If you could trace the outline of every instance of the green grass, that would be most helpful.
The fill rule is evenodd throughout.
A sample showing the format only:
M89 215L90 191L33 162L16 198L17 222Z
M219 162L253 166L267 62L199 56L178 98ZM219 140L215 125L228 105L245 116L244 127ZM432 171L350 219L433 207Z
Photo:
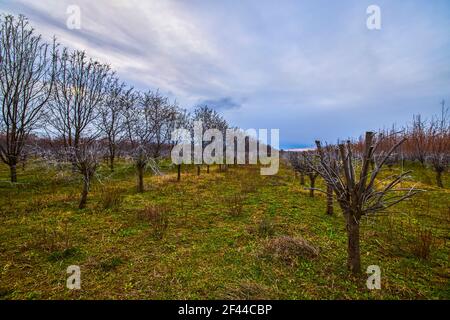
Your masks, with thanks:
M87 209L77 210L81 183L68 172L44 169L35 163L19 173L19 185L8 184L8 167L0 166L0 229L0 299L265 299L450 299L449 277L450 191L448 173L444 178L446 189L435 188L433 172L416 165L407 165L415 170L409 183L427 191L375 218L363 219L361 248L363 269L370 265L379 265L382 272L382 289L373 291L366 289L366 274L354 278L346 271L346 236L343 216L336 205L334 217L325 215L325 198L320 193L311 199L289 168L283 165L278 175L262 177L256 167L232 167L225 173L212 166L210 175L204 169L198 177L194 167L186 167L181 182L176 182L176 172L166 166L167 175L159 177L146 174L146 193L136 193L134 170L130 164L120 163L115 173L110 175L106 167L102 168L89 196ZM303 238L321 251L315 259L297 258L292 265L263 253L270 240L284 235ZM137 215L146 206L166 207L169 223L161 239L153 236L152 226ZM66 270L69 265L79 265L81 269L81 290L66 289ZM422 234L431 231L432 243L429 258L423 259L417 254ZM107 194L118 194L118 201L105 201ZM241 202L237 215L232 209L233 201ZM397 167L387 171L385 175L402 170Z

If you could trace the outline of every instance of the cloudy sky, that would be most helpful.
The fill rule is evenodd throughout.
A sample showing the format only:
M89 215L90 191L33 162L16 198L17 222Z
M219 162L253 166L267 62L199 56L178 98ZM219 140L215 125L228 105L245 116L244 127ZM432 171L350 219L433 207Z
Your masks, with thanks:
M450 0L415 1L345 0L340 1L318 0L301 1L237 0L224 1L212 0L0 0L0 11L25 14L39 32L47 38L56 35L62 45L87 51L90 56L112 65L122 80L140 89L158 89L178 101L180 105L188 109L200 103L206 103L222 112L229 122L242 128L279 128L281 144L284 148L310 145L317 138L333 142L338 138L355 137L367 130L388 127L394 122L400 125L410 121L413 114L420 113L428 117L439 112L442 99L447 100L450 106ZM368 30L366 9L373 3L381 8L381 30ZM68 5L78 5L81 11L81 30L71 30L66 27Z

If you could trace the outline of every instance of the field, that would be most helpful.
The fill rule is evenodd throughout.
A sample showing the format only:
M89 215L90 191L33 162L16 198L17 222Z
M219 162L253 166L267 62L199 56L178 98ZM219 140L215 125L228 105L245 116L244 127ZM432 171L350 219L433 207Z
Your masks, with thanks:
M45 168L33 162L18 172L19 184L8 184L8 167L0 166L0 299L449 299L450 181L448 174L444 175L444 189L436 188L433 172L413 163L405 165L414 171L408 184L427 191L377 216L362 220L361 243L362 266L377 265L382 269L381 290L368 290L366 286L367 275L352 277L346 269L346 236L344 219L336 204L334 216L326 216L325 197L319 193L312 199L287 164L283 164L277 176L261 176L256 166L231 166L223 173L214 165L207 174L205 166L198 177L194 167L185 166L181 181L177 183L175 169L163 165L164 176L155 176L148 172L145 177L145 193L136 193L136 178L132 164L121 162L112 175L104 165L98 172L98 178L93 184L86 209L77 209L81 183L71 172ZM69 265L79 265L81 270L81 290L66 289L67 269ZM303 239L315 250L304 252ZM384 173L400 172L401 168L393 167Z

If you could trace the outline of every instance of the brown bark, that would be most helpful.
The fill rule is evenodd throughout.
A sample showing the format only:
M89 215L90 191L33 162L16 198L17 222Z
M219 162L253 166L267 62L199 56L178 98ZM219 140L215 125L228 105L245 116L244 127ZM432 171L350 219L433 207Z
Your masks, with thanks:
M211 166L207 165L207 173L210 173L210 167Z
M331 185L327 185L327 214L329 215L333 215L333 189Z
M114 163L115 157L114 155L110 155L110 171L113 172L114 172Z
M137 191L140 193L144 192L144 168L140 166L139 168L138 166L138 184Z
M310 191L309 195L310 197L314 197L314 193L315 183L316 177L312 175L309 176L310 182Z
M444 187L442 179L442 171L438 170L437 172L436 170L436 178L437 186L441 188L445 188Z
M346 214L347 222L348 246L347 251L348 249L348 259L347 264L348 268L353 274L357 274L361 272L360 253L360 237L359 222L355 219L354 215L349 212Z
M304 174L300 172L300 185L305 185L305 181Z
M199 177L200 173L200 165L197 165L197 174Z
M177 181L180 181L181 179L181 164L178 164L177 167Z
M10 167L10 178L12 183L16 183L17 181L17 171L16 164L11 164Z
M90 180L88 177L84 177L83 189L79 205L79 209L82 209L86 207L88 192L89 192Z

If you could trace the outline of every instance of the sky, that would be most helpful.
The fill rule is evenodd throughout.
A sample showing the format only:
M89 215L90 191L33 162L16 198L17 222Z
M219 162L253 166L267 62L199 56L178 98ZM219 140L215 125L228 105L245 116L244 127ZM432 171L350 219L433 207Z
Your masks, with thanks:
M366 131L408 123L414 114L422 114L425 118L439 113L443 98L450 107L450 0L415 1L345 0L340 1L318 0L303 1L299 0L233 0L227 1L209 0L0 0L0 12L27 15L33 27L48 40L55 35L62 46L86 51L88 55L104 63L109 63L123 81L140 90L159 90L190 111L198 104L207 104L221 112L231 125L245 129L254 128L280 129L280 146L285 149L311 146L316 139L332 142L349 137L357 137ZM369 16L366 12L368 5L376 5L380 8L381 30L368 30L366 23ZM69 17L67 10L69 5L77 5L80 10L80 29L69 29L66 24Z

